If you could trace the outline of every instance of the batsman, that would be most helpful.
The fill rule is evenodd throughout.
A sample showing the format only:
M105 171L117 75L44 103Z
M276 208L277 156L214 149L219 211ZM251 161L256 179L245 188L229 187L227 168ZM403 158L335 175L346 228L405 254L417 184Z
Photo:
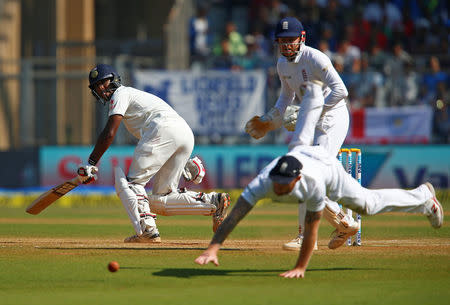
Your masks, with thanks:
M110 65L99 64L89 72L89 87L96 100L108 105L109 110L107 123L97 140L95 147L89 157L87 165L81 166L78 170L79 179L85 184L96 180L98 170L96 166L103 154L113 142L122 120L129 132L139 140L133 154L133 158L127 177L119 166L114 169L116 192L125 208L130 219L136 234L125 239L124 242L150 243L162 242L155 220L156 214L169 216L174 215L199 215L212 216L214 232L223 220L231 199L227 193L204 193L178 189L178 185L182 175L186 180L200 183L205 175L205 170L201 160L197 157L190 159L194 145L194 136L192 130L181 116L163 100L156 96L134 88L123 86L119 75ZM148 195L144 187L153 178L152 194Z

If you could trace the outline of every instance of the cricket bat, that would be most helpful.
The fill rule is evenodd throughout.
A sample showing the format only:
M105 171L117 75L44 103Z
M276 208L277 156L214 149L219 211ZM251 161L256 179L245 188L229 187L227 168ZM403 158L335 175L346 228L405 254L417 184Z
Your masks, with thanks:
M53 203L55 201L69 192L80 184L81 184L78 177L76 177L63 183L59 185L44 193L36 199L27 207L26 212L30 214L36 215Z

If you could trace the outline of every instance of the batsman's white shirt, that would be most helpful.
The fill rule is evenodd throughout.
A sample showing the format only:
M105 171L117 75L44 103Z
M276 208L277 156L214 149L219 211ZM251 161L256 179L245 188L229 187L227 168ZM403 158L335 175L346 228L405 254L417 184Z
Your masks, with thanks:
M342 80L327 56L317 49L302 45L300 53L291 63L282 55L278 60L277 69L281 84L281 93L275 105L282 115L288 106L297 98L300 103L300 109L297 121L295 132L289 145L290 149L298 145L321 145L333 155L337 155L348 131L349 123L349 116L345 101L348 94L347 90Z
M128 175L131 182L145 186L154 175L153 194L164 194L177 189L183 169L192 152L194 144L194 137L191 129L182 117L178 115L174 109L164 101L155 95L131 87L121 86L112 95L109 106L109 116L116 115L122 115L125 126L139 141L134 152L133 159Z
M339 201L345 206L361 214L372 215L385 212L394 211L425 213L425 202L433 196L424 184L412 190L392 189L369 190L363 187L349 174L345 170L337 158L330 156L321 146L297 146L287 154L295 157L302 163L301 176L290 196L296 197L299 201L305 202L308 211L322 211L326 204L326 197L334 201ZM258 176L250 182L242 194L243 198L253 205L268 194L273 187L269 174L270 170L274 167L279 158L277 158L264 168Z
M118 114L123 116L124 123L128 131L138 139L140 139L145 132L153 128L158 128L167 119L183 120L172 107L163 100L156 96L146 92L131 87L119 86L111 97L109 104L109 116Z

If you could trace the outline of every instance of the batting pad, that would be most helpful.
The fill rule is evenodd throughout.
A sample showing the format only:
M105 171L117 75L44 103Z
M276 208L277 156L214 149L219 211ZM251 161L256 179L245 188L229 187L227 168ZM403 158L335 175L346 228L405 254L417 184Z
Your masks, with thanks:
M151 211L157 214L166 216L183 215L202 215L207 216L211 215L216 211L216 207L213 203L214 193L210 193L208 194L190 191L180 192L176 191L166 195L149 195L150 207Z

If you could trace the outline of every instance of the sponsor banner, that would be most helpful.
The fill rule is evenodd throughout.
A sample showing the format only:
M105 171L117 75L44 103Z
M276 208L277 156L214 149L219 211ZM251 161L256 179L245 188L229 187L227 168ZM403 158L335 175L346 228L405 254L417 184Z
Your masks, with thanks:
M395 187L412 188L426 181L431 181L437 188L450 188L450 145L390 146L356 146L362 149L362 185L374 188L390 188ZM273 159L287 152L287 146L282 145L272 146L268 145L256 146L197 146L194 150L194 154L199 156L204 162L207 172L203 183L199 185L180 183L180 187L186 186L195 189L234 188L244 188L258 172ZM42 147L40 151L40 180L42 186L51 186L61 183L61 181L73 178L79 165L85 163L93 147ZM99 163L99 179L93 186L114 186L113 167L119 165L127 172L132 160L134 146L112 146L105 154Z
M428 106L409 106L406 107L368 108L352 111L351 116L351 124L348 137L344 143L377 144L386 144L390 143L395 144L429 143L432 132L432 109Z
M164 100L169 104L185 119L196 135L237 135L242 134L247 121L256 114L264 114L266 101L265 102L266 74L262 71L235 72L215 71L196 72L188 71L179 71L175 72L163 71L136 71L134 82L137 88L156 95Z

